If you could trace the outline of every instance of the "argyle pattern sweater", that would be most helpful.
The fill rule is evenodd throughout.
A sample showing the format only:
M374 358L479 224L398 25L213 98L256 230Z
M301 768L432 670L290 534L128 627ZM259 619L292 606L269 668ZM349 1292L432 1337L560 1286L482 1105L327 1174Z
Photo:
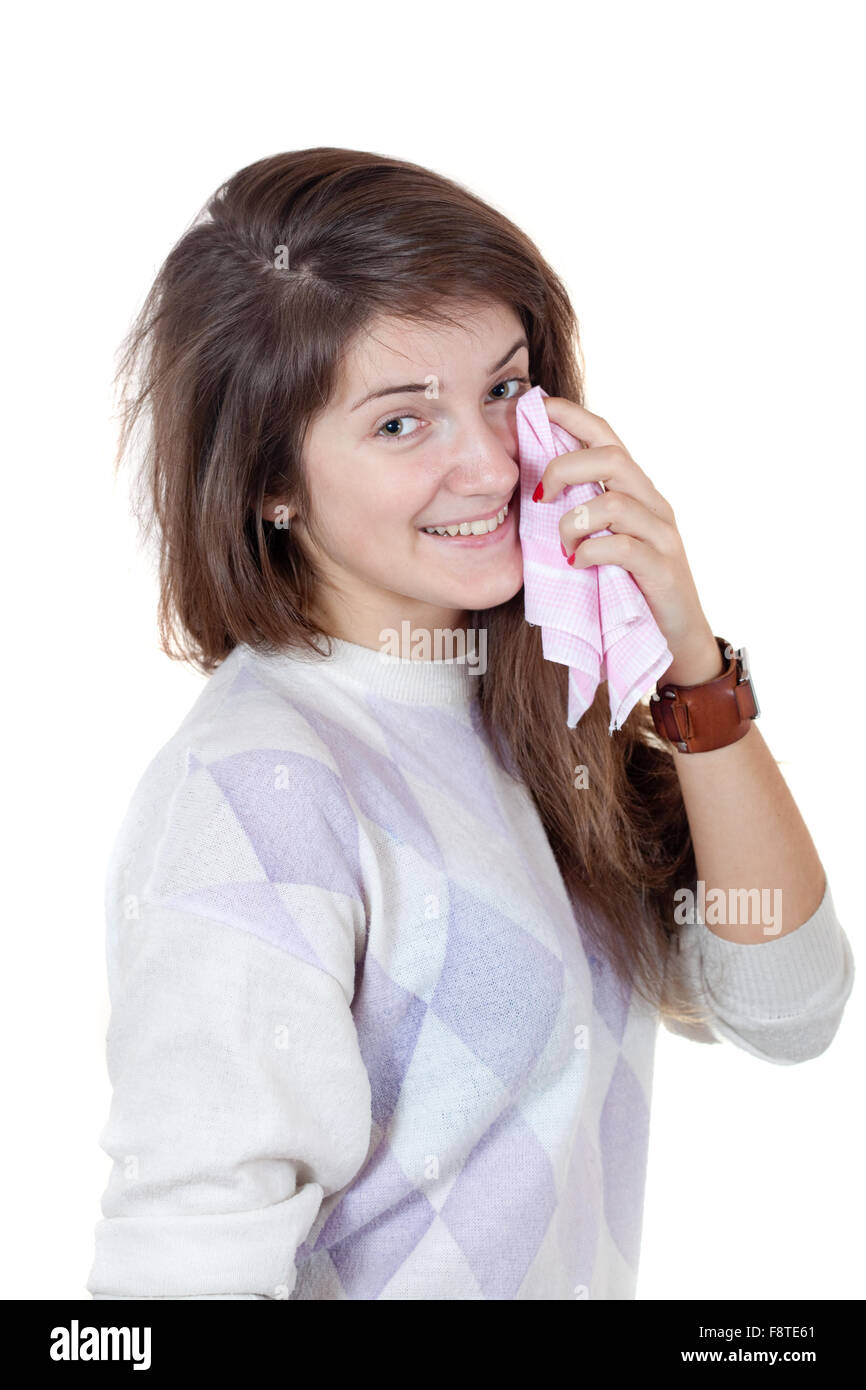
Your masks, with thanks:
M473 668L466 663L404 659L338 640L330 657L237 648L207 681L184 721L143 773L115 842L106 888L111 1109L99 1142L112 1161L87 1289L95 1298L560 1300L634 1298L640 1248L657 1014L617 985L611 969L591 948L526 787L498 764L480 726ZM705 1026L673 1029L701 1042L728 1042L774 1064L795 1064L822 1053L834 1036L853 981L854 958L827 889L816 914L794 932L750 946L726 942L700 920L681 928L686 979L708 1013Z

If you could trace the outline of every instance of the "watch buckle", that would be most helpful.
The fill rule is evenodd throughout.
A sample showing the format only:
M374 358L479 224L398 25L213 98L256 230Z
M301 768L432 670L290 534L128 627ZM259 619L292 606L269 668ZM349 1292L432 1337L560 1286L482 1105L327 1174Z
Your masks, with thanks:
M760 708L757 696L751 677L747 648L744 646L733 653L739 664L740 671L737 684L748 684L755 707L756 713L754 717L760 716Z
M667 689L663 689L661 693L656 690L652 692L650 698L652 702L660 702L663 697L673 701L677 698L675 690ZM685 753L689 751L687 743L681 740L671 740L678 751ZM676 718L674 722L676 727Z

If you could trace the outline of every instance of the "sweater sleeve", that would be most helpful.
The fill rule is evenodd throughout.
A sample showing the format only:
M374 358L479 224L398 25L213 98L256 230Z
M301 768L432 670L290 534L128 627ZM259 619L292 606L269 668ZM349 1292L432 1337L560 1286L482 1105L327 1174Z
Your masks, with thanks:
M729 942L698 920L680 928L679 976L687 993L704 1011L705 1022L696 1026L664 1018L667 1030L705 1043L727 1041L762 1060L786 1066L817 1057L827 1049L838 1029L845 1005L853 986L855 970L852 947L837 917L827 883L821 903L811 918L791 932L753 944Z
M350 1007L352 986L329 970L238 926L160 903L145 903L138 919L126 923L114 957L107 1053L113 1093L109 1118L99 1142L113 1163L96 1230L96 1256L86 1288L96 1298L249 1299L288 1298L296 1281L295 1253L309 1232L324 1198L346 1186L366 1159L371 1129L370 1088ZM334 926L350 955L351 930L346 922ZM316 908L337 913L332 895L318 895Z

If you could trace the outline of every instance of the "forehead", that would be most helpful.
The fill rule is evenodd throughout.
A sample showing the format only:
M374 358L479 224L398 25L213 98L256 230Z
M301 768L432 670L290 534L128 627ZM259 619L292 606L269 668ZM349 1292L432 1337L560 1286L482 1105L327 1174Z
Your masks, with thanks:
M448 363L477 365L482 371L522 333L521 321L510 306L486 302L481 304L461 303L447 307L452 322L418 323L395 317L378 317L366 326L350 344L343 360L338 398L340 403L376 386L423 377L427 371L446 375Z

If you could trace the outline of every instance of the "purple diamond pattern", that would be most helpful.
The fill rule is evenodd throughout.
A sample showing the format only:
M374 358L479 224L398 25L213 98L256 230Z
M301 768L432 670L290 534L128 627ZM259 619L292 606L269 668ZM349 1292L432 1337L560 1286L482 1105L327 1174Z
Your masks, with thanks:
M371 1083L372 1120L383 1130L394 1110L427 1010L426 1003L394 982L378 964L372 953L368 952L364 962L363 972L352 1006L362 1055Z
M401 767L419 781L438 787L447 779L452 781L457 775L462 802L480 823L489 822L499 835L507 835L508 831L499 808L497 794L477 737L468 726L443 710L412 706L395 706L394 702L369 694L366 702L387 738L390 752ZM448 748L447 766L440 751Z
M440 1214L459 1245L486 1299L513 1299L541 1245L557 1205L551 1161L539 1139L517 1109L512 1107L502 1114L473 1149ZM508 1229L507 1241L496 1240L496 1233Z
M364 1181L353 1184L330 1214L316 1241L315 1250L327 1249L349 1299L375 1299L419 1242L435 1218L435 1212L425 1195L414 1188L393 1158L386 1142L379 1147L364 1169Z
M411 847L436 867L443 868L441 851L428 825L422 809L395 763L347 730L344 726L308 706L295 703L328 749L337 765L346 790L364 816L384 830L397 842Z
M604 1223L625 1260L637 1268L649 1115L642 1085L622 1051L630 1004L608 963L599 957L556 879L543 873L543 849L517 840L508 814L518 792L511 775L494 765L476 705L470 706L470 722L446 709L393 702L368 692L364 702L382 737L377 748L318 706L292 692L293 742L298 743L298 715L312 731L309 754L273 747L246 750L203 763L191 753L187 776L212 778L262 869L262 879L205 885L176 899L253 933L317 967L315 902L301 920L277 892L280 885L305 886L367 904L359 835L367 834L379 855L409 847L435 871L447 908L437 929L445 934L433 988L425 975L424 998L388 974L387 935L372 938L357 969L352 1011L371 1090L371 1118L379 1139L364 1165L335 1201L321 1227L295 1254L299 1269L307 1258L329 1258L348 1299L377 1299L437 1221L445 1226L485 1299L515 1299L554 1225L551 1247L560 1263L559 1285L590 1286ZM480 1131L439 1206L401 1166L401 1095L408 1075L436 1064L424 1049L425 1023L434 1019L456 1042L443 1067L466 1055L466 1075L426 1074L434 1096L454 1099ZM425 785L455 798L507 853L523 865L525 886L513 920L505 907L489 903L490 862L477 892L445 875L445 858L420 803ZM575 1089L596 1048L619 1049L610 1084L595 1100L599 1143L590 1138L592 1126L577 1108L554 1156L533 1084L539 1060L556 1037L537 1086L552 1089L562 1079L566 1096L591 1093L589 1079ZM589 1056L561 1043L593 1014ZM231 695L269 689L243 668ZM548 944L521 925L532 911L548 926ZM598 1020L603 1020L613 1043L602 1040Z
M446 955L430 1008L511 1090L525 1077L545 1046L558 1013L562 996L562 964L546 948L503 915L452 883ZM530 992L526 988L527 980L533 982Z
M608 1227L624 1259L636 1270L639 1255L649 1131L649 1113L643 1088L626 1060L620 1055L602 1108L600 1130L604 1177L604 1207Z
M361 879L358 846L358 828L339 778L315 758L278 749L254 749L211 763L208 769L244 831L270 881L314 885L337 892L360 896ZM316 807L315 825L310 824L310 806Z

